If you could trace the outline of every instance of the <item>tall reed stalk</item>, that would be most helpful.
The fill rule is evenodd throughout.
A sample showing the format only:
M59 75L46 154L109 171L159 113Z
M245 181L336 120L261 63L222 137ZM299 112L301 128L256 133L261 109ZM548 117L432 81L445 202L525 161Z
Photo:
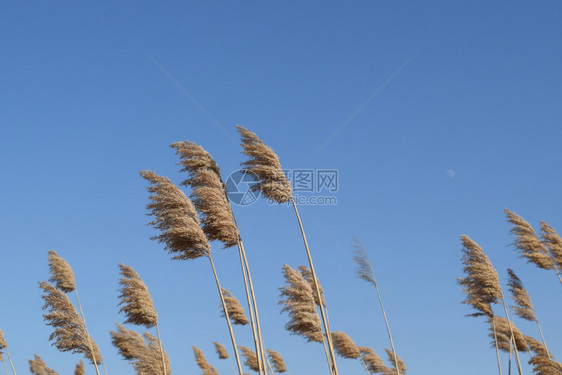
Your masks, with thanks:
M383 303L378 283L374 275L372 265L366 252L359 240L355 239L356 243L354 253L354 260L358 267L357 273L360 278L374 285L383 316L393 355L394 362L397 363L396 370L397 374L401 375L398 357L395 348L394 343L385 309Z

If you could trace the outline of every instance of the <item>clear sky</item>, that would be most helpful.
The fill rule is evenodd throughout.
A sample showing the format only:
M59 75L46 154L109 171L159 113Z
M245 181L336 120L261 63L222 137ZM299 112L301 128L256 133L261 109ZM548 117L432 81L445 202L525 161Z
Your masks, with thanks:
M320 280L326 292L332 329L346 331L358 345L369 346L382 355L389 344L373 288L357 278L348 255L355 235L364 243L382 287L398 352L413 374L493 374L497 369L484 320L463 317L470 312L455 280L462 275L459 235L465 233L484 247L505 283L507 267L515 269L531 293L551 351L562 359L561 288L553 272L541 271L517 258L502 209L512 209L536 226L543 219L562 232L561 188L562 86L562 5L555 1L398 2L394 1L160 2L26 2L9 0L0 4L0 160L0 252L1 297L0 322L19 373L27 373L27 360L37 353L58 372L69 374L81 356L58 352L47 340L51 329L43 323L38 282L48 278L47 251L53 248L73 266L90 330L105 357L110 374L133 374L111 345L108 331L125 318L118 313L118 263L133 265L146 282L159 309L162 335L175 374L198 373L190 346L198 345L221 373L231 373L230 363L216 360L212 341L229 342L211 272L204 260L171 261L161 245L150 240L155 233L147 224L145 183L137 171L150 168L178 183L183 179L170 143L188 139L204 146L217 159L225 178L244 160L234 126L238 123L254 131L279 154L284 169L338 170L337 205L302 205L301 212ZM283 284L281 266L307 264L296 220L290 207L268 205L263 199L251 205L235 208L256 286L265 344L285 356L290 375L328 373L321 347L283 330L288 316L280 314L278 290ZM242 300L243 290L236 251L215 245L217 268L223 284ZM361 374L360 362L342 359L338 362L342 374ZM249 328L236 329L239 344L251 346ZM537 335L533 325L516 322L528 334Z

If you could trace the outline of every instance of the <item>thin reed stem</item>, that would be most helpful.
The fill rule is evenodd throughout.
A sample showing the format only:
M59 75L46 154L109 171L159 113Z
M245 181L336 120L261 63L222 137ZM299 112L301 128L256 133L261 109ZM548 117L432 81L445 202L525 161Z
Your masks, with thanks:
M83 323L84 323L84 328L88 337L88 341L90 348L93 361L96 371L97 375L101 375L100 374L97 364L97 360L96 360L93 346L90 335L88 331L86 322L82 307L80 301L78 292L76 286L74 290L76 296L77 302Z
M492 328L493 328L494 339L496 352L499 375L502 375L502 371L500 357L498 344L497 333L494 321L495 320L491 319Z
M208 256L216 283L221 300L230 335L233 347L239 373L239 375L243 375L243 373L237 346L232 327L230 320L228 310L224 298L220 284L211 254L209 252Z
M275 375L275 373L273 369L269 360L269 359L266 358L267 366L268 366L271 373L271 375Z
M160 332L159 328L158 321L156 321L156 326L157 336L159 344L161 357L164 375L167 375L166 365L165 360L163 347L161 339Z
M518 367L519 375L522 375L522 370L517 346L515 342L515 337L511 320L510 320L507 308L505 302L505 301L502 297L502 302L506 316L510 329L511 337L514 341L514 346L517 363Z
M263 358L261 354L261 347L259 341L259 337L257 332L256 321L254 311L255 301L251 298L250 294L250 290L248 282L249 266L248 268L245 261L245 257L243 245L241 240L239 237L238 242L239 256L240 260L244 283L246 296L250 315L250 320L256 354L258 365L258 373L260 374L265 373L265 367L263 362Z
M332 375L334 374L333 370L333 366L332 362L327 345L326 344L326 340L323 339L322 342L323 344L326 357L329 366L330 374Z
M307 255L315 288L318 298L320 299L322 295L320 289L317 278L312 259L308 244L302 223L295 200L291 196L291 202L293 206L298 222L301 232ZM335 356L331 334L324 311L325 310L321 308L320 310L323 324L328 345L330 356L332 360L333 372L334 375L338 375L338 371Z
M508 371L508 375L511 375L512 359L512 352L514 341L512 336L512 338L510 341L509 350L509 354Z
M5 369L6 375L9 375L9 371L6 363L4 360L2 361Z
M10 355L7 347L5 347L6 352L8 359L10 363L11 368L13 373L13 375L16 375L16 372Z
M359 357L361 361L361 362L363 365L367 374L370 375L371 373L368 368L365 362L361 356Z
M550 352L548 350L546 342L539 322L537 318L536 321L539 331L543 344L545 347L548 357L548 358L552 360L551 355L550 357Z
M399 364L395 348L387 317L383 304L382 299L380 292L379 287L377 282L374 283L377 294L383 315L386 327L390 342L393 354L396 371L398 375L401 375L401 370L400 372Z
M261 358L264 369L264 373L266 373L265 364L267 359L263 345L263 341L261 333L261 329L258 312L257 301L255 296L253 284L244 246L242 241L240 238L240 245L242 250L242 254L244 262L244 267L247 274L250 290L255 316L256 323L257 337L259 345ZM259 359L259 355L257 353L258 357Z

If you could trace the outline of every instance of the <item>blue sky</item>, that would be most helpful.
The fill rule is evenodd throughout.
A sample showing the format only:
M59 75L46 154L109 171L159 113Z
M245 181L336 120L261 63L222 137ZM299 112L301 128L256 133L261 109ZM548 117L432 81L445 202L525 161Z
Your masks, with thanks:
M512 240L502 209L512 209L536 226L543 219L562 232L560 164L562 78L561 5L557 2L392 2L388 1L328 2L100 2L92 3L4 1L0 6L1 63L0 74L1 173L0 198L2 301L0 322L19 373L27 372L27 360L37 352L59 373L70 373L80 356L59 352L46 341L51 330L43 324L38 282L48 278L47 249L54 249L73 266L90 330L105 357L110 374L133 374L110 343L108 331L125 318L117 312L118 263L133 265L148 285L159 309L163 341L171 358L173 373L197 373L190 346L198 345L222 373L230 373L230 363L219 362L213 354L213 340L228 344L227 331L218 311L219 300L209 268L204 261L172 262L159 244L149 240L155 233L146 223L147 192L137 171L150 168L179 182L183 179L170 143L186 139L200 144L216 158L226 178L243 160L234 126L238 123L254 131L277 152L285 169L338 169L337 206L302 206L301 212L320 279L326 292L332 329L346 331L358 345L369 346L382 355L388 342L373 288L354 276L354 265L347 255L354 235L362 241L371 258L377 278L389 294L384 296L398 351L412 374L454 374L494 373L496 364L483 319L464 318L469 312L455 279L462 276L459 235L465 233L483 246L505 282L507 266L517 271L531 293L551 351L562 359L561 291L554 274L525 264L508 245ZM268 205L263 200L247 207L235 207L253 273L266 345L284 355L290 374L326 373L323 349L283 330L288 316L280 314L278 288L283 285L281 266L307 263L298 228L290 207ZM217 243L216 263L223 285L242 300L243 292L235 250L222 251ZM341 373L354 374L363 371L358 361L340 359ZM236 329L239 344L251 346L249 329ZM516 322L528 334L537 335L533 325ZM171 299L179 285L190 281Z

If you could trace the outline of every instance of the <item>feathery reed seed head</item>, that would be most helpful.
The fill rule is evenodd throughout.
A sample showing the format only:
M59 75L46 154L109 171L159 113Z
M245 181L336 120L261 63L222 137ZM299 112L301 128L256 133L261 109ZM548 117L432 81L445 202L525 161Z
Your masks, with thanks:
M492 303L499 303L503 298L498 275L489 259L480 246L466 235L462 235L461 240L463 247L463 258L464 270L466 277L458 280L459 284L464 287L463 292L468 296L462 303L469 304L479 312L472 314L468 316L477 316L481 315L492 316L493 314L491 306Z
M87 359L93 362L95 357L96 363L102 363L102 358L96 344L87 334L82 320L67 295L47 282L40 282L39 285L43 292L42 297L44 301L43 310L47 310L47 313L43 315L46 324L51 326L55 329L50 335L49 340L54 341L52 345L61 351L70 351L74 353L83 353ZM90 347L90 342L93 348L93 353Z
M542 240L545 245L548 249L552 258L557 265L558 269L562 270L562 239L556 231L555 229L545 222L542 221L540 222L542 235L541 233Z
M396 360L395 362L394 354L391 350L387 349L385 349L385 351L388 357L389 362L391 362L396 370L397 367L403 375L407 373L407 369L402 359L396 354Z
M297 334L305 337L308 341L319 342L323 342L323 336L320 318L318 315L317 308L313 295L311 286L303 277L301 273L287 265L283 265L283 272L287 285L280 288L282 300L278 303L285 305L281 312L288 311L290 320L286 325L285 328L293 334Z
M353 341L346 333L340 331L332 332L332 339L334 346L334 348L337 354L344 358L355 359L361 355L359 350Z
M498 316L493 316L495 317L489 318L490 326L490 332L489 337L492 338L491 346L495 346L496 342L495 339L496 336L497 339L498 348L506 352L510 352L511 331L509 323L506 319ZM525 337L517 328L512 322L511 326L513 330L513 333L518 351L523 352L529 350L526 342ZM494 326L497 334L494 338L494 331L493 333Z
M377 355L373 349L366 347L359 346L358 348L361 354L361 358L367 367L368 371L375 374L385 374L389 373L393 370L386 366L382 359Z
M357 272L358 277L374 285L377 285L373 270L367 253L359 240L355 239L353 260L354 260L358 267Z
M76 366L74 371L74 375L85 375L85 367L83 361L81 360Z
M546 247L542 242L530 224L512 211L505 209L505 213L509 222L514 225L511 231L516 237L516 238L513 244L522 257L526 257L528 262L532 262L540 268L548 270L554 268L554 263Z
M245 325L249 322L246 316L243 308L238 299L233 296L227 289L221 288L222 294L225 302L229 317L233 324L240 325ZM222 304L219 307L222 315L224 318L225 314Z
M257 183L250 188L254 191L261 191L265 197L280 204L292 200L292 189L289 181L283 172L279 159L276 153L260 139L258 138L256 134L241 126L236 127L241 136L242 140L243 153L250 158L241 164L245 172L254 175L257 179Z
M147 287L136 271L129 265L119 264L121 277L119 283L121 286L119 298L120 300L119 305L122 305L119 312L123 312L127 318L125 322L144 326L150 328L156 325L158 317L152 298Z
M320 301L318 297L318 295L316 291L312 272L311 272L310 268L307 267L303 265L299 265L299 270L304 279L308 282L312 290L312 291L316 305L320 306ZM322 305L326 307L326 303L323 289L319 282L318 283L320 291Z
M286 372L287 368L283 358L282 357L279 353L275 351L270 349L265 349L268 353L275 372L280 373Z
M219 359L226 359L230 357L227 350L226 349L223 345L217 342L214 342L215 348L217 353L219 357Z
M174 255L172 259L192 259L210 255L210 246L201 226L197 213L192 203L178 187L171 182L168 178L160 176L151 171L140 171L141 176L152 184L146 189L152 194L147 208L155 219L149 224L163 233L151 238L165 244L165 248Z
M238 347L242 352L242 353L245 358L244 364L253 371L258 372L259 370L258 362L257 357L255 352L249 348L244 346L238 346Z
M31 373L35 375L57 375L59 374L55 371L49 368L46 363L42 360L40 356L36 354L34 354L34 359L30 359L29 362L29 368Z
M76 287L74 274L69 264L53 250L48 250L48 260L51 276L49 279L50 282L54 283L56 287L66 293L72 292Z
M0 349L4 349L8 347L7 343L4 336L3 332L0 328Z
M191 198L197 210L201 214L202 228L210 241L215 240L221 241L226 249L238 243L239 234L226 193L225 185L220 175L220 169L209 153L200 146L192 142L186 141L173 143L171 147L175 148L181 160L178 164L182 166L182 171L189 173L189 178L183 181L182 185L192 187Z
M509 279L508 283L510 292L515 303L514 310L515 314L521 318L530 321L535 321L537 320L535 312L529 295L520 279L516 275L513 270L509 269L508 270Z

